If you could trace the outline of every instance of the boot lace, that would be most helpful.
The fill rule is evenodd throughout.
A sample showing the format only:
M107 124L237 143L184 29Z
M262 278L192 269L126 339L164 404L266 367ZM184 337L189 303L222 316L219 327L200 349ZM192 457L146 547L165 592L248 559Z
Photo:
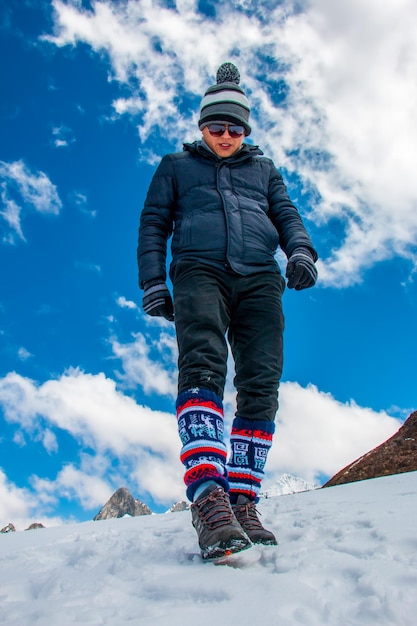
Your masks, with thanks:
M233 512L231 508L229 499L226 493L222 490L218 489L211 492L202 500L197 502L192 506L198 508L198 514L204 524L211 528L217 528L220 526L230 524L233 519Z
M261 530L265 530L261 522L257 516L262 514L256 509L255 503L251 501L247 503L239 505L235 505L233 508L235 514L240 524L244 524L245 529L250 531Z

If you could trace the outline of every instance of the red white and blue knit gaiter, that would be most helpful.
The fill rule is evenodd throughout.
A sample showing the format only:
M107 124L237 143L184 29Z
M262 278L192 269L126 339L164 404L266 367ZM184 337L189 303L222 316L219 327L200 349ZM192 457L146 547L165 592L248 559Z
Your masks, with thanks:
M273 434L275 430L275 423L267 421L252 420L236 417L233 422L230 442L231 446L231 455L227 467L230 490L230 499L232 503L236 502L240 493L254 501L258 500L262 480L264 476L264 470L267 456L272 444Z
M187 488L187 497L192 501L196 490L202 483L212 479L228 491L229 488L226 471L227 450L224 441L224 421L222 400L213 392L199 388L192 388L179 394L176 405L179 434L183 445L180 458L185 467L184 481Z

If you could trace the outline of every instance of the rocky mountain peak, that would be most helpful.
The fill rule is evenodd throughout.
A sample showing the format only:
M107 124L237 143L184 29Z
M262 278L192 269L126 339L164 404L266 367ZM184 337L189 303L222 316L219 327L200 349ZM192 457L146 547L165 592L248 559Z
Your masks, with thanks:
M117 489L99 512L93 519L95 521L113 518L120 518L126 515L129 515L133 517L152 514L151 509L145 504L139 500L135 499L126 487L122 487Z
M373 478L390 475L413 471L417 471L417 411L412 413L396 433L386 441L350 464L341 470L323 486L326 487Z
M8 523L7 525L0 530L0 533L2 533L4 534L12 532L16 532L16 529L13 523Z
M171 506L168 512L173 513L189 510L190 506L189 502L183 501L179 501Z

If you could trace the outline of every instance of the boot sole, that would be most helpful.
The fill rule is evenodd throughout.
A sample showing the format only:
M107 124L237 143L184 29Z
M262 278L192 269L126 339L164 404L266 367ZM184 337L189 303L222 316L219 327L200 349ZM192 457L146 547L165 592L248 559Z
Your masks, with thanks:
M250 532L247 531L249 530L245 530L246 533L252 544L257 545L278 545L278 542L275 536L264 536L264 537L254 534L251 536Z
M201 550L201 555L203 560L211 560L216 559L230 555L247 549L251 547L253 543L243 538L241 539L234 539L227 541L221 541L206 548Z

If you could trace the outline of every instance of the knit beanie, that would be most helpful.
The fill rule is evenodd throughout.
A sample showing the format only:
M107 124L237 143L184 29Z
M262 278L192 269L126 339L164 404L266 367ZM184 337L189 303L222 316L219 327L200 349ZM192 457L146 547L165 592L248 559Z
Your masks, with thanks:
M198 123L200 130L212 122L227 122L231 124L240 125L245 128L245 134L249 135L251 131L249 123L250 108L248 100L243 90L239 85L240 79L240 74L238 68L230 62L225 62L218 69L216 77L217 83L206 90L200 106L200 118Z

